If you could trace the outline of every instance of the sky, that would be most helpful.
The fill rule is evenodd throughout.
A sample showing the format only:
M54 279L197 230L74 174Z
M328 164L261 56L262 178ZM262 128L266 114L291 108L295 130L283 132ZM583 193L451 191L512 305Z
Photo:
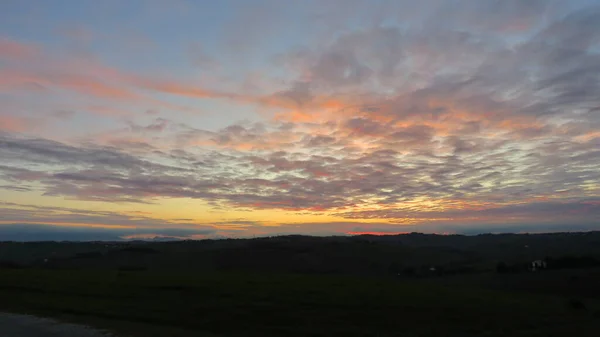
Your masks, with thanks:
M193 239L297 234L318 235L378 234L411 232L472 234L495 232L591 231L600 227L600 1L508 0L389 1L327 0L282 1L276 0L202 1L189 0L89 1L4 0L0 2L0 239L96 239L168 237Z

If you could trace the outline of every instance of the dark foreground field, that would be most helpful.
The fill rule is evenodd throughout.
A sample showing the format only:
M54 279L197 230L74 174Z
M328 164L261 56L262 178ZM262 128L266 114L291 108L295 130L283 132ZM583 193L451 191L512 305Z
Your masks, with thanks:
M509 237L449 238L430 236L343 239L285 238L240 241L108 244L104 243L0 243L0 311L34 314L111 330L123 336L454 336L600 336L600 270L596 265L598 233L585 235L548 237L513 236ZM529 259L548 254L554 268L533 273L524 268Z
M479 289L471 287L446 286L424 281L418 282L331 276L265 275L230 273L191 274L180 272L165 273L145 272L5 270L0 273L0 310L39 314L110 329L123 335L140 336L597 336L600 325L600 306L592 298L575 305L566 297Z

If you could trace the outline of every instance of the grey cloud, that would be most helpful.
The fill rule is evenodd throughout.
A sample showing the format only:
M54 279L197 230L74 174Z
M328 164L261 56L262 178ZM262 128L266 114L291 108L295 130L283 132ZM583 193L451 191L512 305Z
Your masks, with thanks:
M371 135L378 136L383 134L389 129L385 126L377 122L367 118L357 117L349 119L344 125L354 134L363 135Z
M148 142L135 140L123 139L115 138L117 139L112 139L107 142L111 147L117 148L123 150L127 150L133 152L151 152L157 149Z
M75 111L69 110L58 110L51 113L52 116L59 119L68 119L73 117L76 113Z
M386 140L392 142L396 145L399 145L405 147L409 146L412 149L416 149L423 145L428 145L432 140L432 138L435 134L435 130L429 126L421 125L414 125L409 127L401 128L395 128L393 132L385 137Z
M132 131L141 132L160 132L165 131L165 130L168 126L170 122L169 120L162 118L156 118L152 123L146 126L140 126L130 122L129 125Z
M437 2L437 4L441 4L431 19L437 20L433 23L439 27L447 27L451 28L463 26L473 29L483 30L492 33L512 33L529 30L535 27L539 22L543 20L545 14L552 14L553 11L557 11L559 3L555 1L534 0L530 1L508 0L509 1L487 0L480 1L470 0L460 1L459 5L453 3L443 2Z
M25 154L28 160L33 161L56 163L74 163L72 164L93 163L103 165L126 167L143 164L144 162L127 154L108 149L97 148L93 149L82 149L46 139L7 137L5 136L0 138L0 150L5 158L12 158L17 159Z
M20 186L4 185L0 185L0 189L11 190L11 191L20 192L26 192L34 190L30 187Z
M310 83L305 81L296 81L290 89L276 94L275 97L279 97L282 98L287 99L293 102L298 106L301 107L308 103L312 100L313 96L311 92Z
M333 51L328 54L322 55L312 70L316 77L317 73L319 77L326 84L333 86L343 85L349 83L360 83L365 81L371 76L372 70L367 66L360 63L354 55L347 53Z
M336 138L334 137L329 136L325 135L320 135L316 136L309 136L305 137L306 147L310 148L326 146L334 144L336 142Z
M313 73L312 84L333 87L335 91L344 91L348 84L362 94L373 93L372 86L376 83L381 87L402 93L409 91L392 108L399 117L422 115L438 116L447 113L451 105L465 106L484 114L494 111L492 118L502 120L521 113L538 115L565 114L567 105L592 107L598 105L598 58L594 46L599 37L597 26L598 8L588 7L561 17L568 9L564 3L543 1L463 1L464 5L452 5L440 2L424 4L418 11L435 13L424 24L409 26L401 32L396 28L371 28L339 35L321 52L290 53L290 58L306 60L294 62L305 68L299 72ZM533 38L512 46L501 34L506 33L507 25L515 25L532 32ZM447 102L436 108L430 108L429 97L439 100L441 94ZM547 90L543 100L537 100L533 97L541 90ZM441 91L445 81L452 92ZM369 103L370 109L378 111L377 104ZM325 64L325 69L320 69L319 64ZM461 82L470 83L466 88ZM493 31L482 30L486 26ZM506 99L508 92L513 98Z
M18 162L22 160L33 163L42 164L62 165L66 164L83 165L97 165L103 167L119 168L131 170L165 170L182 171L181 167L167 166L151 162L121 151L113 147L104 147L91 144L88 146L73 146L47 139L39 138L27 138L9 135L0 135L0 154L8 160Z
M35 181L43 178L47 176L47 173L38 171L31 170L26 168L17 167L2 165L0 165L0 173L2 173L2 178L10 181L25 182Z

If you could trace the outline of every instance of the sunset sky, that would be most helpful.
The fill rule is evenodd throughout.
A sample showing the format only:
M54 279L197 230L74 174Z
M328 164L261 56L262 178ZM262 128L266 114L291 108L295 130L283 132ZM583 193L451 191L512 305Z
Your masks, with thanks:
M533 0L369 1L340 0L288 1L115 0L89 1L4 0L0 2L0 240L26 236L78 235L101 238L142 238L160 236L184 238L243 237L286 234L330 235L335 234L419 232L439 233L532 232L600 229L600 1Z

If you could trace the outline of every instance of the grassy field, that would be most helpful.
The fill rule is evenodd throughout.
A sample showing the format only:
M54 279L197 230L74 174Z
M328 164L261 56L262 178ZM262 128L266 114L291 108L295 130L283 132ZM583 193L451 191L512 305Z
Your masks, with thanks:
M339 276L239 273L205 273L134 271L52 270L23 269L19 270L0 270L0 310L38 314L109 329L123 336L434 336L596 336L600 325L600 307L594 299L586 300L584 309L569 303L569 297L522 292L480 289L476 285L462 282L463 286L439 283Z

